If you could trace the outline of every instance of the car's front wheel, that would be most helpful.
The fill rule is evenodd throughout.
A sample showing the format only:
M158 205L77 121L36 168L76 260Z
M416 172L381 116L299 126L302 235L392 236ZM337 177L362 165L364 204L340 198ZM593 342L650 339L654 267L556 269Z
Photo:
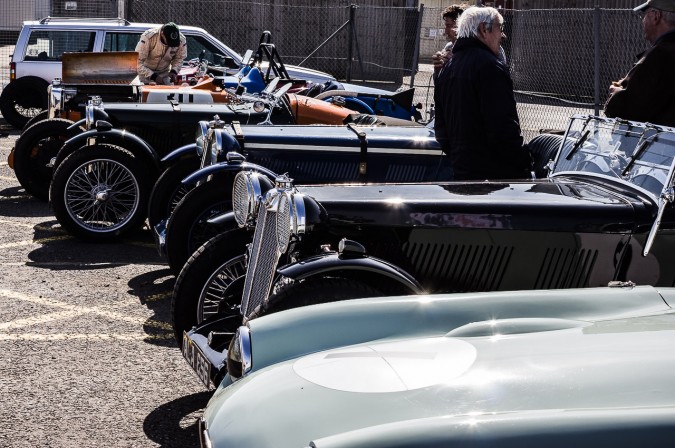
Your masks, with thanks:
M250 240L250 234L242 229L236 229L221 234L209 240L196 251L185 264L176 281L173 292L171 309L174 332L177 342L181 344L183 331L187 331L207 319L234 314L239 315L246 269L245 259L246 245Z
M55 215L60 224L73 235L84 240L99 242L111 241L129 230L139 228L145 220L145 216L152 177L132 153L119 147L103 144L80 148L64 159L55 170L50 189L50 198Z
M74 122L64 119L49 119L38 121L24 130L17 140L13 152L13 161L15 174L19 182L28 193L41 200L48 201L50 183L52 178L53 169L50 163L51 159L55 157L66 140L82 132L81 128L77 127L68 129Z

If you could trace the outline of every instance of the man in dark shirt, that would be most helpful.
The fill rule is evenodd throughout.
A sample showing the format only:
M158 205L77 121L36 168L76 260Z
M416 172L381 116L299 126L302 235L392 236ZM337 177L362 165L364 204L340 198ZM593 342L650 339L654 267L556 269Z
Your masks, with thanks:
M610 96L605 105L605 115L612 118L618 117L629 120L654 123L669 126L675 126L675 0L650 0L634 9L642 16L642 25L645 38L653 45L644 53L636 64L621 81L613 82L610 88Z
M496 9L488 7L470 7L459 17L458 38L453 48L453 56L448 64L443 67L436 81L435 97L436 111L436 136L445 152L450 156L456 180L513 179L530 177L531 157L523 143L513 90L513 86L508 69L499 59L501 41L505 38L503 34L503 18Z

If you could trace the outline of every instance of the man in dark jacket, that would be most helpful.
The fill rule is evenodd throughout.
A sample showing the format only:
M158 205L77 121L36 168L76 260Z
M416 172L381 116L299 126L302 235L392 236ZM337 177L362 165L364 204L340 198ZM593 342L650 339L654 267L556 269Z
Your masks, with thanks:
M642 24L645 37L653 46L644 53L636 64L622 80L613 83L610 87L610 96L605 106L605 114L609 117L618 117L629 120L653 123L675 127L675 0L650 0L634 9L642 16Z
M470 7L460 16L457 33L458 39L453 48L453 57L443 68L437 78L435 92L436 116L436 135L444 151L451 159L456 180L513 179L528 177L531 167L531 158L523 143L512 83L508 69L499 59L500 45L503 38L503 18L496 9L488 7Z

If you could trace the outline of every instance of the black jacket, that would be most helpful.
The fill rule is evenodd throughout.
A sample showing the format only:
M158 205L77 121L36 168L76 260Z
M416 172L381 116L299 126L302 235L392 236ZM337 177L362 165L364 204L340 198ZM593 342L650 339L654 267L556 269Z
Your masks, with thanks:
M669 126L675 126L675 30L660 38L653 47L643 54L637 63L619 83L624 89L610 96L605 106L605 115L612 118L618 117L629 120L648 122Z
M523 144L512 83L508 69L486 45L474 38L460 38L455 44L451 61L443 68L436 81L435 93L436 115L436 135L444 150L451 159L456 180L508 179L528 177L531 163L529 154Z

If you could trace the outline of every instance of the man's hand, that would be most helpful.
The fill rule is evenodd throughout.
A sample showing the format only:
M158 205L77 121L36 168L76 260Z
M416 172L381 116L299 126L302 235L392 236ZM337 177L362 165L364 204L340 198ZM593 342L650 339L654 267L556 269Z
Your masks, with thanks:
M613 81L609 88L610 95L613 95L619 91L625 90L624 89L620 83L621 82Z
M177 73L174 69L170 70L168 75L167 75L169 83L170 84L175 84L177 79Z
M447 63L451 56L451 53L444 51L437 51L432 57L432 62L434 67L434 71L438 71Z

